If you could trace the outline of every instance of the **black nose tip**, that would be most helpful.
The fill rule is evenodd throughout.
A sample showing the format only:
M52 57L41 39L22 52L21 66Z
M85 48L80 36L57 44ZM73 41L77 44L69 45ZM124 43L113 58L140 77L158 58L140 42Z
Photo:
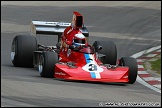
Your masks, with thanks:
M89 58L89 59L86 60L92 60L93 62L93 59Z

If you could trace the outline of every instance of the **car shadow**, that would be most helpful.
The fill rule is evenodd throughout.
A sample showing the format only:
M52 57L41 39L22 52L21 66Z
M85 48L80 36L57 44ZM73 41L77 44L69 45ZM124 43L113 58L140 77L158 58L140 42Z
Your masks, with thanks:
M68 80L66 79L54 78L56 80L67 82L81 83L87 83L92 84L96 84L109 85L123 86L125 86L129 83L124 83L120 82L122 83L112 82L104 82L92 81L78 80Z

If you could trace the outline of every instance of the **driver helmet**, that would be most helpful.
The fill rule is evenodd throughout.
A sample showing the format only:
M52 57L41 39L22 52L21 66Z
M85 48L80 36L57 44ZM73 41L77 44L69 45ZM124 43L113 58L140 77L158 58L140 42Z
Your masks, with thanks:
M82 46L86 44L86 39L84 35L80 33L79 34L75 34L73 41L73 45L78 46Z

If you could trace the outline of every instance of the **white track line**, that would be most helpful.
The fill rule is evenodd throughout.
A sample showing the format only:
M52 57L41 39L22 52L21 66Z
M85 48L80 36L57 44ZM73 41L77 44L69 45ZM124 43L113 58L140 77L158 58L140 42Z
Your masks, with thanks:
M131 56L131 57L136 58L140 57L145 54L147 54L153 51L157 50L161 48L161 45L154 47L147 50L142 51ZM157 92L161 93L161 90L155 87L154 86L147 83L143 80L137 75L137 82L138 82L151 89L156 91ZM160 86L158 85L154 85L158 87ZM140 60L136 59L139 61L142 61ZM138 72L141 73L141 71ZM160 51L161 51L161 50L160 49Z
M142 65L138 65L138 68L144 68L144 66Z
M154 87L151 85L147 83L138 76L137 77L137 82L138 82L151 89L156 91L157 92L161 93L161 90L155 87Z
M131 56L132 57L137 58L143 55L151 52L161 48L161 45L154 47L147 50L144 50Z
M144 77L142 78L146 81L154 81L157 80L153 77Z
M150 54L145 57L154 57L159 54Z
M148 72L146 71L138 71L138 74L148 74Z

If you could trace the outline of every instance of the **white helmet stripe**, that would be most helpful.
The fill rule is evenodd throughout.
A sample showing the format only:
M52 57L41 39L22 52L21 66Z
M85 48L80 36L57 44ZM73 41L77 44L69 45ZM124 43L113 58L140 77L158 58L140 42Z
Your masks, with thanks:
M82 34L76 34L74 35L78 38L84 38L86 37Z

